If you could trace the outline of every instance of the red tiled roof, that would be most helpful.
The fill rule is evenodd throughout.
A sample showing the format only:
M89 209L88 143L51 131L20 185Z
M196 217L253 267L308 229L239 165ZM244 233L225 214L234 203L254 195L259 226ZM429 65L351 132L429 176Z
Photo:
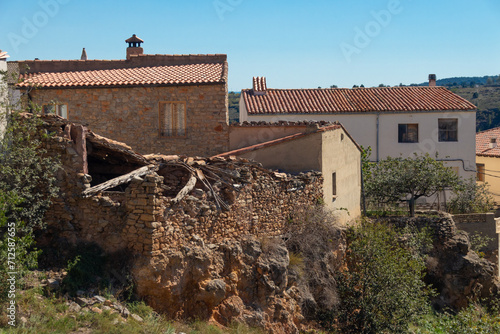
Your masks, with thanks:
M79 87L120 86L153 85L197 84L210 83L221 83L225 81L224 74L224 64L220 63L203 63L201 64L173 65L161 66L141 67L101 70L93 70L69 72L51 72L27 74L21 75L22 82L17 85L20 87L28 87L32 86L52 88L53 87Z
M367 112L402 111L430 111L453 110L476 110L474 105L443 87L406 87L360 88L354 89L341 88L325 89L268 89L264 95L254 93L250 88L242 91L244 101L249 115L274 114L311 114L334 113Z
M476 155L481 156L500 157L500 127L495 128L483 131L476 134ZM490 144L492 139L496 139L496 147L490 149Z

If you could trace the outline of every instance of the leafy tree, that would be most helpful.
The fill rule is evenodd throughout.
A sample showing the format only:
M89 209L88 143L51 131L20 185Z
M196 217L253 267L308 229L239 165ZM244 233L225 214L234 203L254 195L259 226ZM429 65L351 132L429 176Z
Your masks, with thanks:
M410 216L414 216L415 212L415 202L418 198L431 196L445 189L453 187L457 185L459 178L451 169L446 167L440 162L426 154L422 155L415 154L414 157L405 158L401 157L396 158L390 157L370 166L369 171L364 179L366 195L372 200L379 203L390 203L407 202L409 207Z
M337 280L340 305L336 313L342 333L408 333L408 326L420 316L429 310L428 297L432 294L432 290L423 282L425 264L421 246L430 243L425 231L410 233L399 231L380 223L362 222L361 226L348 228L347 236L346 263L338 274Z
M21 274L28 268L36 265L36 260L39 253L34 247L33 231L44 227L43 220L45 212L51 204L52 198L56 196L58 189L55 184L56 180L55 176L60 164L56 159L46 156L46 152L42 147L42 141L49 137L40 127L41 121L38 117L28 114L22 113L22 107L9 104L8 101L0 101L0 110L4 110L2 117L6 122L6 128L0 141L0 260L1 264L7 264L8 249L15 244L15 259L16 269L9 271ZM0 284L6 284L6 280L1 280ZM6 77L0 72L0 76ZM4 90L7 85L3 85ZM2 285L1 289L6 286Z
M459 182L456 186L454 191L456 195L447 203L447 210L452 213L468 213L487 212L494 207L494 202L492 197L488 190L488 185L485 183L477 183L473 178L468 180Z

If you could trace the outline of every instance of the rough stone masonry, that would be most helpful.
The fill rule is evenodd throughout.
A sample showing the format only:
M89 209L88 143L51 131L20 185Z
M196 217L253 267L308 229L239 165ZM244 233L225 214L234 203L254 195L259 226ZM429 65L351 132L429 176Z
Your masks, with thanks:
M195 312L188 301L180 302L187 291L203 294L209 302L197 301L199 309L207 309L205 316L211 317L222 312L220 307L230 297L233 301L250 282L219 263L217 271L210 263L203 265L205 283L190 280L182 259L196 247L208 250L215 250L229 243L237 250L240 243L281 235L290 219L300 211L322 202L322 175L315 171L293 176L264 169L259 164L244 159L228 158L208 158L154 155L144 156L137 154L127 145L104 138L81 126L54 115L43 116L45 130L52 135L44 142L49 154L59 156L63 165L57 176L61 194L47 213L48 234L73 243L84 241L96 244L108 253L127 251L133 260L132 273L138 293L157 309L175 317L193 316ZM285 294L285 285L274 281L280 277L268 266L266 270L260 269L259 277L268 279L276 288L260 303L268 315L262 315L261 324L288 323L278 328L291 328L295 326L291 316L278 321L267 308L291 297ZM251 260L251 264L245 266L247 274L254 271L260 258L258 254L253 257L242 257ZM252 304L252 298L238 299L237 303ZM285 247L283 256L288 258Z

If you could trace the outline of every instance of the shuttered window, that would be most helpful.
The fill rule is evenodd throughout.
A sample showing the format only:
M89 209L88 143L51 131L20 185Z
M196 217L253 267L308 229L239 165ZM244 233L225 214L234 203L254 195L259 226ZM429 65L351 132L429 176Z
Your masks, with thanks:
M54 104L49 104L43 105L43 113L46 114L55 114L67 119L68 117L67 109L68 109L66 104L60 104L52 103Z
M165 137L181 137L186 135L186 106L185 102L159 102L159 128L160 136Z

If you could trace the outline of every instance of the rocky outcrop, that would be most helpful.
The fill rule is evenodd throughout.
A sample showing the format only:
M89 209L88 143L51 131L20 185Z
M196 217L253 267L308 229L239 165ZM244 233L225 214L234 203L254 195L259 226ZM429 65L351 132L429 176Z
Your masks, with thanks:
M218 244L205 245L202 241L164 252L162 258L151 259L141 258L135 263L132 272L136 280L141 282L137 292L146 298L147 302L157 310L165 313L174 318L189 318L208 319L225 326L235 321L245 323L251 326L265 328L273 333L298 333L304 322L298 300L298 287L288 285L289 254L281 239L264 239L260 241L250 238L239 241L227 240Z
M420 228L428 228L433 236L433 246L428 252L426 260L427 271L426 280L437 290L438 294L433 301L434 307L438 309L447 308L460 309L468 305L469 300L488 298L500 292L500 283L496 274L494 263L478 256L470 247L469 237L467 233L457 229L451 215L439 212L439 217L391 218L389 222L397 226L411 225Z

